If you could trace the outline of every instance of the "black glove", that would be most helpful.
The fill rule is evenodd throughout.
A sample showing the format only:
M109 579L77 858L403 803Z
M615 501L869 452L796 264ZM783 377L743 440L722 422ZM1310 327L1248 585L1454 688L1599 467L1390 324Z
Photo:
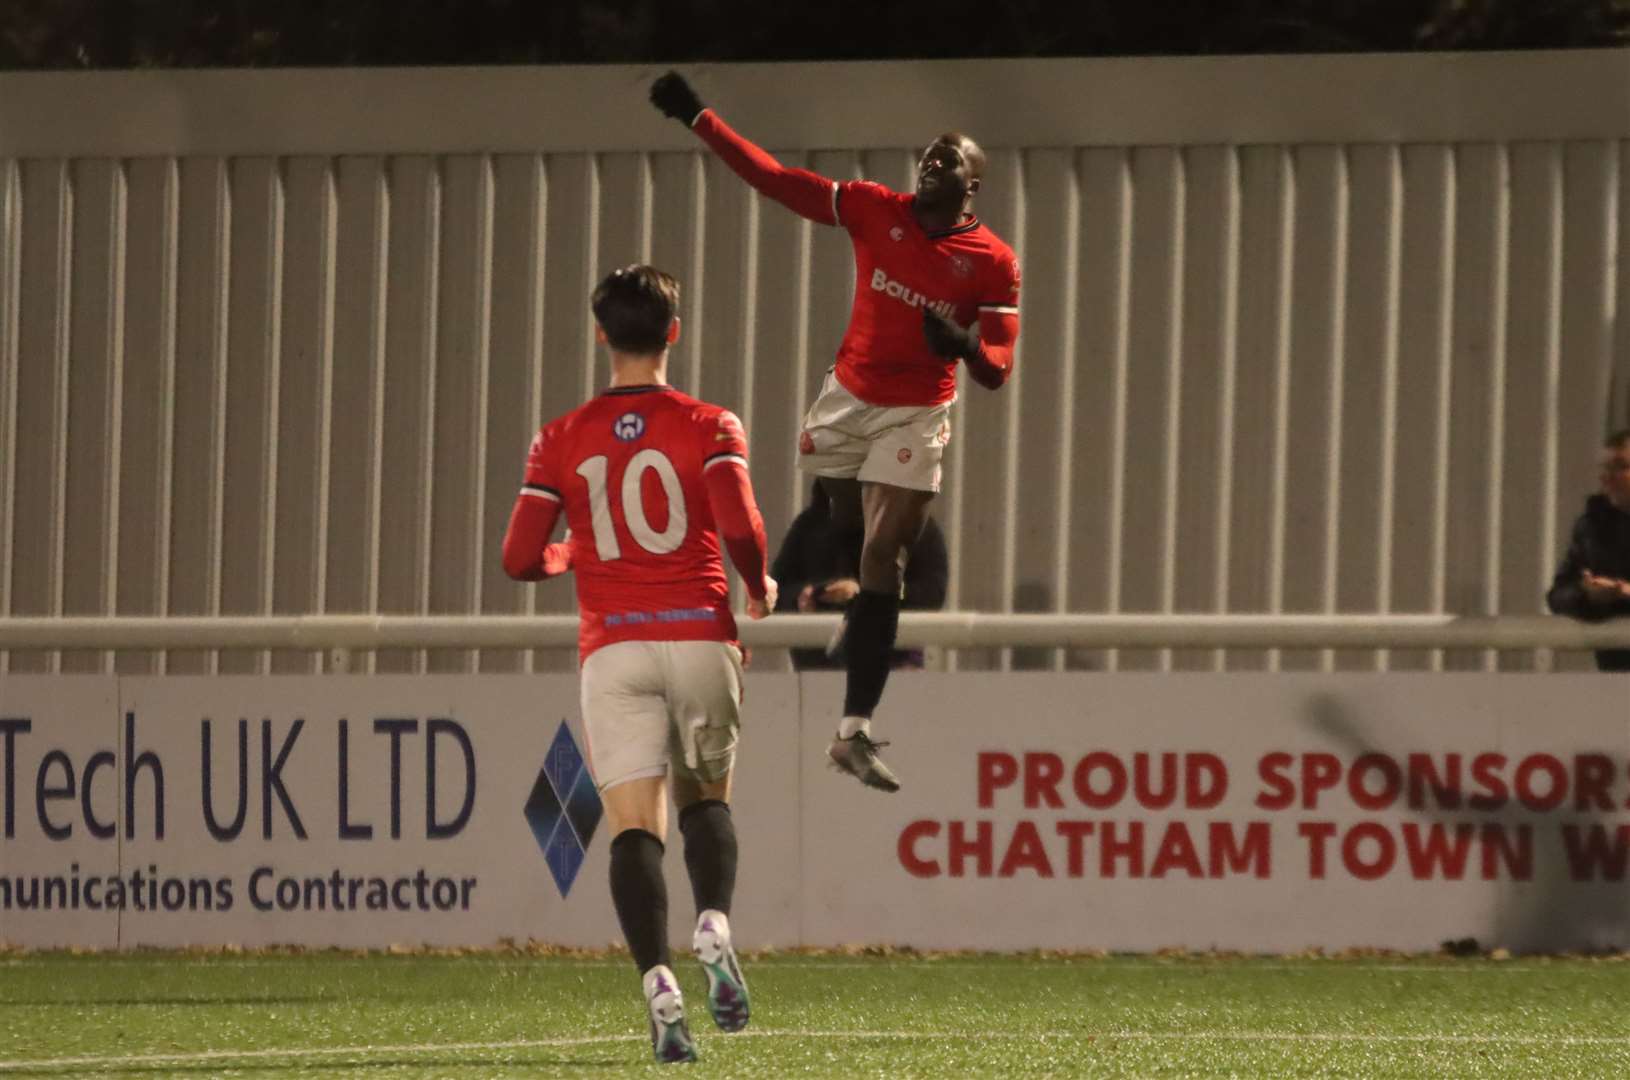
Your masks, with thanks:
M704 109L704 105L684 77L675 71L670 70L653 82L649 94L652 104L665 115L679 121L689 127Z
M980 347L979 337L974 327L964 328L925 305L923 326L925 337L931 350L938 355L948 358L964 358L977 354Z

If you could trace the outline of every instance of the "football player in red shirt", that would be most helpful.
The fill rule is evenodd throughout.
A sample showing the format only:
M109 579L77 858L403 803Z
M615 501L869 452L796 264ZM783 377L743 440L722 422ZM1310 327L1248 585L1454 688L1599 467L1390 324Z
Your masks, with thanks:
M731 942L729 915L736 875L737 841L728 805L739 722L743 666L720 553L720 539L747 587L749 618L764 619L774 608L778 584L766 573L766 537L748 476L746 434L734 414L666 386L667 352L679 333L677 281L659 269L638 265L615 271L596 287L592 301L598 340L610 348L611 387L588 403L544 426L534 438L502 548L508 575L531 582L575 570L580 614L581 702L590 766L603 799L611 840L611 895L648 999L654 1052L659 1062L696 1059L667 940L667 897L662 868L670 775L698 917L693 944L708 977L710 1013L724 1031L739 1031L748 1021L748 995ZM547 542L562 511L569 526L565 542Z
M834 763L869 786L892 792L900 785L870 736L870 718L881 697L897 627L903 557L924 526L928 504L938 490L959 361L982 387L1000 389L1011 373L1018 330L1019 269L1013 250L973 216L972 204L981 182L984 154L973 140L952 131L933 140L919 160L916 190L909 196L866 181L841 182L783 164L727 126L675 71L655 80L649 94L657 109L687 126L752 187L812 221L844 227L851 235L856 259L856 287L848 328L821 392L802 421L800 466L818 475L831 496L835 527L865 534L858 576L862 588L849 607L844 634L847 680L843 719L828 752Z

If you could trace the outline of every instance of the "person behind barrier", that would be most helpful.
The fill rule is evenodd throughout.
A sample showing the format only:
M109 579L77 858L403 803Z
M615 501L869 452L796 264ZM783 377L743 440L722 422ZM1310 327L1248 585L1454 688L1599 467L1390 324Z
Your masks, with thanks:
M810 501L791 523L772 565L771 574L782 587L776 610L808 613L845 611L860 589L859 581L844 570L856 564L860 535L840 533L833 525L830 500L820 479L815 480ZM939 610L945 602L949 573L947 548L943 532L930 515L916 542L908 549L903 576L902 610ZM795 670L844 669L841 635L830 648L796 648L789 650ZM889 656L893 669L921 669L924 663L922 649L893 649ZM851 546L847 560L839 549L845 541Z
M1604 443L1600 463L1600 491L1588 497L1585 508L1574 524L1570 542L1546 598L1550 611L1593 622L1613 618L1630 617L1630 427L1611 434ZM1596 652L1597 667L1603 671L1630 672L1630 649L1604 649Z
M749 618L763 619L775 608L778 584L766 572L766 538L748 474L746 432L732 412L681 393L665 383L669 347L679 338L678 282L653 266L637 265L611 272L592 293L597 338L610 351L611 386L593 400L544 426L533 440L503 546L503 567L516 580L537 581L574 569L580 613L581 704L590 768L601 793L611 833L610 885L613 903L645 990L654 1055L659 1062L695 1061L696 1052L671 964L663 860L670 778L697 916L692 945L708 979L708 1009L722 1031L739 1031L749 1022L748 992L732 945L730 915L737 868L737 843L729 802L742 699L742 658L720 553L721 542L744 581ZM547 543L561 512L570 526L566 542Z

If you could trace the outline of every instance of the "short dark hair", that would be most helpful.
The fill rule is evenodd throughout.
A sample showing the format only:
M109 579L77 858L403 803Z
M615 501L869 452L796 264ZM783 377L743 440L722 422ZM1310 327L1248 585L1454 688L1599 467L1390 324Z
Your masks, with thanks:
M1603 445L1605 449L1619 450L1630 446L1630 428L1625 428L1608 435Z
M657 355L667 347L669 330L677 311L679 299L679 283L672 275L646 264L633 264L613 271L600 282L592 294L591 305L595 318L612 348L622 352Z

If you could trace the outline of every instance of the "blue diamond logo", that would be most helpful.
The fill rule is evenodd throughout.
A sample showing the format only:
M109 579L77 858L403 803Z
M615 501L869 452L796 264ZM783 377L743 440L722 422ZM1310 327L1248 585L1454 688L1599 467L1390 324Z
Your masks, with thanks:
M525 805L524 814L563 898L567 895L583 862L587 846L602 815L602 805L590 773L566 723L562 721Z

